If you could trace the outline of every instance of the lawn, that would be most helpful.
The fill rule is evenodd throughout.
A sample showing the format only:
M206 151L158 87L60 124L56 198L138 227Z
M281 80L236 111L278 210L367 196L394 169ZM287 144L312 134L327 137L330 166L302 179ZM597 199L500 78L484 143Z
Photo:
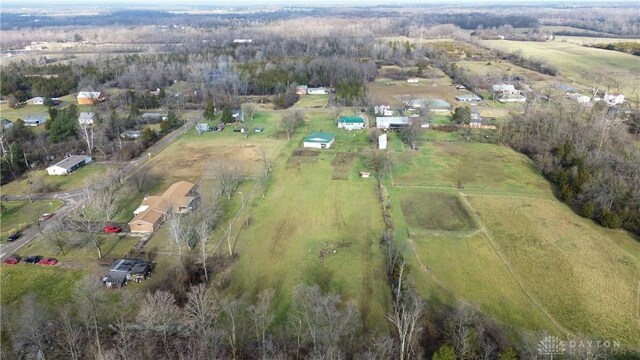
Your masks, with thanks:
M640 71L640 63L637 57L630 54L581 46L573 43L556 41L546 42L524 42L501 40L487 40L481 42L486 46L510 51L521 50L524 56L544 59L558 68L563 76L570 80L588 86L592 85L594 78L594 69L613 69L606 74L616 80L604 85L610 85L614 91L616 81L620 86L620 91L630 96L636 89L640 88L640 79L637 75Z
M407 151L401 154L392 154L396 164L393 171L393 180L395 185L404 186L446 187L453 188L460 185L467 190L498 191L549 193L551 188L548 182L538 174L538 172L529 159L508 148L491 144L472 143L426 142L420 151Z
M302 95L299 99L293 106L292 108L325 108L328 103L329 95Z
M50 188L55 188L59 191L77 190L83 187L86 178L105 172L107 165L89 164L67 175L57 176L52 176L47 174L46 170L38 170L29 172L29 176L42 177L44 184ZM0 192L4 195L24 195L28 193L29 186L27 182L29 178L26 175L21 178L13 181L0 187Z
M27 264L21 262L15 265L0 265L0 286L2 295L0 299L1 306L18 306L25 295L30 294L34 294L36 298L41 303L54 308L58 305L66 304L70 301L73 287L76 282L86 273L82 270L59 266L46 266Z
M97 250L89 243L85 246L81 246L70 249L65 249L63 254L55 246L48 242L46 236L40 236L19 250L16 254L22 256L40 255L46 257L53 257L59 260L61 265L76 265L80 264L85 265L94 265L98 260ZM139 239L138 237L109 234L93 234L90 236L98 236L103 238L102 249L103 258L116 258L123 257L132 250ZM77 236L73 233L68 233L69 237ZM76 234L79 236L87 236L84 234Z
M42 213L53 212L61 206L62 206L64 202L60 200L36 200L31 203L28 201L4 201L2 203L5 208L2 213L0 220L2 227L2 232L1 239L5 242L8 235L7 233L13 229L18 230L21 225L32 226L37 220Z

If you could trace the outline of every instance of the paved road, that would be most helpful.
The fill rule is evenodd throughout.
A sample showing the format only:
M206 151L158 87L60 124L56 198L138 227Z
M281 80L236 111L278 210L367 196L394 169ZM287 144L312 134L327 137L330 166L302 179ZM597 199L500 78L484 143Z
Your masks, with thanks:
M124 164L123 168L126 174L130 174L146 163L148 159L156 155L163 150L175 140L175 138L189 131L201 117L186 122L183 126L164 137L138 157L125 163L112 162L115 164ZM0 244L0 261L4 261L9 256L36 238L41 235L46 236L46 233L51 230L53 221L49 220L41 223L41 226L34 225L25 230L17 241ZM54 218L59 220L63 218L80 205L82 198L82 190L75 190L71 191L43 194L38 194L31 196L35 200L58 199L65 202L55 213ZM4 195L2 199L9 200L29 200L28 195ZM35 255L44 255L42 254L32 254Z

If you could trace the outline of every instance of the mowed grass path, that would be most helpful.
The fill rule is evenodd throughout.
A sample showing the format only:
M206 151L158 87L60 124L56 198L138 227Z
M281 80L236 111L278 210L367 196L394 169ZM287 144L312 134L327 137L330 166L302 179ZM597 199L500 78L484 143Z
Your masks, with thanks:
M594 69L609 69L608 75L619 80L621 85L620 91L630 96L640 88L640 62L636 56L620 52L581 46L573 43L556 41L546 42L524 42L501 40L486 40L481 43L493 48L511 51L520 50L524 56L544 59L558 68L564 77L588 86L593 82Z
M395 153L397 165L393 172L394 186L388 181L399 243L413 265L413 275L422 294L433 301L451 303L460 300L478 305L480 309L510 327L543 330L560 335L566 330L574 334L584 334L593 338L616 339L629 346L639 346L640 326L638 319L638 282L640 278L640 243L627 233L608 230L578 216L553 196L551 187L526 158L508 148L486 144L448 143L428 143L418 152ZM438 226L455 221L449 218L457 213L446 200L454 194L462 195L469 207L465 210L476 219L480 230L431 232L419 231L422 224L416 224L414 219L429 215L437 218L430 221ZM406 214L401 204L412 197L429 201L413 209L423 214ZM457 178L462 178L463 189L455 189Z

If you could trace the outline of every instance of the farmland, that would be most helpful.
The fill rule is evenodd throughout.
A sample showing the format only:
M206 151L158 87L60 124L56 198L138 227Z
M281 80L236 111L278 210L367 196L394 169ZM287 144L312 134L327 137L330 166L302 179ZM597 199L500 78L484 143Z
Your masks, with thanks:
M594 69L601 69L605 67L612 70L607 72L612 79L610 86L617 87L624 93L631 94L640 89L640 80L637 75L640 70L640 64L635 56L619 52L580 46L574 43L554 41L548 42L524 42L500 40L487 40L482 43L488 47L510 51L521 50L523 55L527 57L542 58L554 65L560 70L561 75L569 80L588 86L592 85L594 80L597 81L597 77L594 77Z
M446 143L425 143L419 152L406 151L399 154L392 175L387 181L394 211L398 241L412 265L417 287L425 297L436 302L470 301L503 323L532 330L544 330L559 334L586 334L603 338L616 338L629 345L637 345L640 329L636 320L637 279L640 274L640 247L634 238L624 233L604 229L578 216L554 198L551 187L526 158L507 148L485 144Z

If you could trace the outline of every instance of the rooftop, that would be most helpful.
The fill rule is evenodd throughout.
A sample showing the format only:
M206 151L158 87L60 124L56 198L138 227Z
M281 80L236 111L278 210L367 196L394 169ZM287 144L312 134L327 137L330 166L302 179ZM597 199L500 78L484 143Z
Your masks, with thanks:
M304 142L321 143L325 143L333 141L335 137L333 134L325 132L315 132L304 138Z
M51 166L57 166L66 169L70 169L74 166L80 163L85 162L88 157L90 160L90 157L85 155L74 155L64 159L53 165Z
M343 123L364 123L364 121L361 117L355 116L341 116L338 121L338 122Z

